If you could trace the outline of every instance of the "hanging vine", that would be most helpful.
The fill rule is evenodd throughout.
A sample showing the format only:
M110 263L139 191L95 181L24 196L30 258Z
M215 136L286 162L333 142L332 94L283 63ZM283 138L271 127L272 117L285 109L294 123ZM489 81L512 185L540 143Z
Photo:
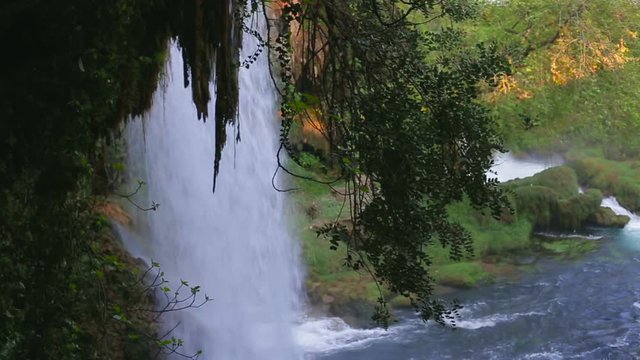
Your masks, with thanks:
M429 272L430 258L426 247L436 242L451 249L451 258L460 259L472 252L471 239L461 226L448 220L447 206L466 197L478 208L489 207L497 217L508 205L505 197L496 186L497 181L484 176L492 163L492 152L502 149L488 113L477 101L479 82L497 87L498 74L510 74L509 64L493 44L481 45L465 54L460 47L461 33L449 29L447 22L464 20L474 15L473 2L416 0L410 1L380 0L341 1L327 0L300 1L290 0L278 1L252 0L242 16L245 35L255 36L267 51L273 78L281 98L281 123L277 170L307 180L325 184L344 197L345 210L350 214L349 226L337 220L318 229L318 237L328 239L330 248L346 247L345 264L355 270L368 272L378 285L380 295L374 319L386 327L391 317L380 286L407 297L425 320L433 319L442 324L452 319L459 306L456 302L447 304L432 298L433 280ZM327 162L337 175L334 180L298 175L287 167L284 156L299 164L299 155L290 140L293 123L311 122L329 144ZM260 13L268 24L266 37L245 25L247 19ZM248 67L259 52L242 64Z

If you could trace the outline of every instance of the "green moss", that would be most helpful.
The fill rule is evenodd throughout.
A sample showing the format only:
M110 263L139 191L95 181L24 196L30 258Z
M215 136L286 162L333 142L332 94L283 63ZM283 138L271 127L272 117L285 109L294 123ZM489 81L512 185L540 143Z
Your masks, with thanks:
M533 176L521 179L512 180L504 184L505 187L509 189L513 189L530 186L539 186L549 188L554 190L558 196L563 198L570 197L578 193L578 177L574 170L568 166L557 166L545 170Z
M574 259L583 256L588 253L593 251L598 248L600 243L596 241L584 239L575 238L573 239L566 239L550 241L542 241L541 244L542 248L554 254L559 257L569 259Z
M602 193L596 189L591 189L584 193L576 195L566 199L559 200L558 203L557 212L554 217L554 227L563 230L573 231L581 228L591 215L599 211L601 207L602 197Z
M614 195L623 206L633 211L640 210L640 184L637 179L640 179L640 161L618 161L608 160L602 157L586 157L572 161L571 165L575 170L579 178L580 182L590 187L601 189L605 194Z
M518 187L514 191L517 211L518 215L527 219L532 222L535 227L548 229L551 224L552 216L556 211L559 194L552 189L547 187L535 185Z
M600 209L602 194L598 189L591 189L584 193L578 195L578 186L577 175L571 167L561 166L546 170L531 177L516 180L506 183L505 187L513 192L518 216L531 221L534 226L541 229L550 230L572 231L581 228L592 214Z
M483 268L478 262L459 262L435 267L433 272L433 276L437 283L447 286L458 287L469 287L477 285L479 282L491 279L491 275L483 269Z
M613 210L609 208L602 207L588 217L588 222L593 225L607 227L614 227L623 228L630 220L629 216L623 215L618 215L613 212Z
M491 255L503 254L528 248L530 245L530 236L532 232L532 224L524 218L519 218L509 222L497 220L488 214L484 214L476 210L466 202L460 202L449 207L449 214L452 219L463 226L471 235L473 242L474 253L472 257L476 259ZM430 252L434 265L452 263L449 257L449 250L440 246L434 245Z

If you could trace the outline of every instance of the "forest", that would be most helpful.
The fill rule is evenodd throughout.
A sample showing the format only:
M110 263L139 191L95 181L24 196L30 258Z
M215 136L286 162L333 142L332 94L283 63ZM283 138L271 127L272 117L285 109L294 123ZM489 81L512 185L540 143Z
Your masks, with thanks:
M0 359L190 359L595 358L634 358L639 355L637 266L633 262L640 248L640 136L640 4L633 0L349 0L164 0L8 1L0 5L0 35L8 52L0 61L6 70L0 90ZM483 344L476 353L464 340Z

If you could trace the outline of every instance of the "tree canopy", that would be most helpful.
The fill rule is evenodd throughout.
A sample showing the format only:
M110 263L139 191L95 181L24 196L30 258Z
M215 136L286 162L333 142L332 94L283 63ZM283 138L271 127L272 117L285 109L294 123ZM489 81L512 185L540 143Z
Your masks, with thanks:
M275 40L274 49L280 54L283 101L282 146L294 160L298 156L287 139L293 122L313 122L329 142L328 162L341 170L334 181L346 181L345 195L352 221L347 225L338 222L326 225L318 234L330 238L331 246L336 247L340 244L348 248L345 264L357 270L368 270L372 276L395 292L407 296L421 313L422 318L443 322L448 310L445 305L432 298L432 279L429 273L430 258L425 248L434 241L451 248L451 257L459 259L471 250L471 239L461 227L448 219L447 206L468 197L477 208L489 207L496 217L507 204L495 181L487 178L486 173L492 163L492 156L501 146L492 118L478 100L483 91L496 86L497 75L510 73L506 57L491 42L468 48L463 45L464 34L451 24L473 17L477 10L472 1L341 1L319 0L304 2L284 1L283 15L289 26ZM382 296L376 319L385 324L389 317Z
M233 120L237 104L236 63L239 34L247 0L154 1L143 4L129 0L59 1L8 1L0 5L0 39L12 54L0 60L6 73L0 86L0 281L4 286L0 301L0 357L89 359L119 356L139 357L149 353L149 342L138 343L130 331L133 322L123 324L120 303L127 301L134 281L119 258L126 258L105 239L106 220L98 211L103 196L113 190L107 175L115 164L109 162L110 137L129 116L146 112L156 89L170 38L178 42L185 59L185 85L191 84L194 102L201 117L206 117L210 81L216 80L216 142L214 179L225 138L224 127ZM472 17L476 12L472 1L458 0L326 0L267 2L249 0L254 10L261 5L281 8L282 19L270 20L271 33L262 42L268 47L282 98L282 147L294 160L298 158L289 141L291 125L314 110L330 145L329 162L338 170L338 180L345 183L352 224L330 223L320 231L335 245L348 246L347 264L356 269L367 269L392 290L410 297L425 319L443 320L447 307L431 298L432 285L425 246L435 241L451 248L453 257L461 257L469 247L469 236L447 217L446 206L467 196L476 207L489 207L497 214L505 203L495 184L484 175L491 164L492 152L501 148L491 117L477 99L484 90L496 85L496 74L509 72L507 61L491 43L470 48L462 47L462 34L449 24ZM378 319L385 324L388 319L382 298ZM249 26L244 36L256 36ZM105 337L118 340L108 345Z

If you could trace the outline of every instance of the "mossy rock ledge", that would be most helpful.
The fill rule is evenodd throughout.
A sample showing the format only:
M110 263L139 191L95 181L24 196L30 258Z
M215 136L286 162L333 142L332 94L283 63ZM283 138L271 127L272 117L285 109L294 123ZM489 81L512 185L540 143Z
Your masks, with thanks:
M630 220L629 216L623 215L619 215L615 214L613 210L609 208L602 207L588 217L587 222L591 225L606 227L623 228Z
M596 189L591 189L583 193L578 193L578 181L575 171L567 166L559 166L544 171L528 178L514 180L504 184L505 188L509 189L515 197L515 203L518 216L524 217L533 223L535 228L543 230L562 231L575 231L589 224L589 220L595 213L600 213L602 197L602 193Z

